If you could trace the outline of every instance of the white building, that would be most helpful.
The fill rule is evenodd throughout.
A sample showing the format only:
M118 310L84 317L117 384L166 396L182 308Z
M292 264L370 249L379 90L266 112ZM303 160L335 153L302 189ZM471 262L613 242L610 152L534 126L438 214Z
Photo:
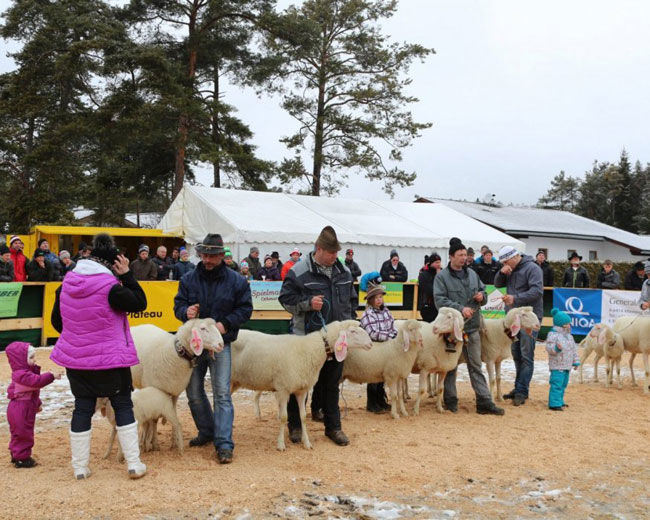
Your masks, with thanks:
M574 250L586 261L601 261L605 260L633 262L646 259L650 254L650 236L638 235L564 211L535 208L509 207L496 207L483 204L431 198L420 198L417 202L431 202L448 207L475 219L524 242L528 253L533 255L540 250L545 250L548 260L565 261Z
M363 272L378 270L394 248L409 271L409 279L417 279L418 273L424 262L424 256L436 252L446 261L450 237L460 237L467 246L477 249L484 243L496 249L504 245L526 248L522 242L445 206L436 204L417 204L406 202L318 197L272 192L260 192L192 186L186 185L176 198L160 222L160 227L165 231L182 235L190 246L199 242L209 233L220 233L236 259L242 259L248 255L251 246L259 246L261 257L277 250L284 261L293 247L299 247L304 253L313 249L315 240L323 227L329 225L333 226L344 249L341 257L349 246L355 250L354 258Z

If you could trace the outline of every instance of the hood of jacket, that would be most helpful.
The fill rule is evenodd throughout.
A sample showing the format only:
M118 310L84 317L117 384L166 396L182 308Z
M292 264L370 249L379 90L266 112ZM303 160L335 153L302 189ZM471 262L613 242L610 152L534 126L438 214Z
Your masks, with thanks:
M11 368L13 372L20 370L30 370L30 365L28 364L27 357L28 351L30 344L25 342L13 342L7 346L5 351Z
M92 283L86 283L94 278L104 278L108 275L115 278L112 272L102 265L94 261L86 259L78 260L77 265L71 273L78 276L66 276L66 291L75 298L84 298L92 296L97 290L96 285Z

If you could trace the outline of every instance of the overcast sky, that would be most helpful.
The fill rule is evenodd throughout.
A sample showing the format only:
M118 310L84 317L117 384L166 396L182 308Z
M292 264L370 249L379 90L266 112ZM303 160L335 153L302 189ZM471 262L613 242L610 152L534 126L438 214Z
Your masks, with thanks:
M412 200L415 194L448 198L476 199L493 192L502 202L533 203L546 191L553 176L563 169L569 174L582 176L594 159L616 161L624 146L633 160L650 161L650 142L646 128L650 120L650 1L620 0L616 2L597 0L529 2L518 0L401 0L397 15L384 24L385 31L396 40L418 43L435 48L437 54L411 68L411 92L421 100L411 108L416 120L434 123L404 154L403 168L419 174L414 186L396 191L396 200ZM278 99L257 99L254 94L229 87L225 100L239 108L239 116L252 127L261 157L277 160L289 155L277 139L294 131L297 125L278 107ZM380 186L356 177L342 193L346 197L387 199ZM10 70L13 64L1 54L0 71ZM199 179L208 186L211 180L208 172ZM3 12L10 3L0 0ZM292 2L280 0L281 7Z

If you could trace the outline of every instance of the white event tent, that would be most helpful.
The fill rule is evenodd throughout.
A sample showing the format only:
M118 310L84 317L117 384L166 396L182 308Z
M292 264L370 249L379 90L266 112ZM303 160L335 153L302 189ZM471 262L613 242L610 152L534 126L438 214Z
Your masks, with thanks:
M352 247L355 253L354 257L363 272L378 270L394 248L409 271L409 279L416 279L425 256L435 251L446 261L449 239L454 236L462 239L464 244L477 250L485 243L496 251L503 245L511 245L524 252L524 243L459 212L440 204L434 204L319 197L272 192L260 192L190 186L186 184L159 223L163 231L183 235L190 247L199 242L209 233L220 233L236 261L248 256L250 246L259 246L261 257L277 250L282 260L286 260L291 249L298 246L304 254L312 249L315 240L322 228L328 225L333 226L344 249Z

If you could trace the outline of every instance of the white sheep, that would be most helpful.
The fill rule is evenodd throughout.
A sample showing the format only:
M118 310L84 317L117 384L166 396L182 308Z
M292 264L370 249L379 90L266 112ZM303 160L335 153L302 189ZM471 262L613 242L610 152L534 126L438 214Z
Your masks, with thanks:
M629 363L632 381L632 385L636 386L633 363L637 354L642 354L644 365L644 394L650 394L648 387L650 383L650 365L649 361L650 345L650 317L646 316L625 316L617 319L614 324L613 330L623 338L624 349L631 353Z
M157 422L160 417L172 424L172 448L176 448L181 455L183 451L183 444L182 429L178 419L172 397L168 394L154 387L147 387L136 391L132 394L133 412L138 425L140 449L144 452L159 449L157 438ZM116 426L114 413L108 398L103 398L98 401L98 406L109 422L113 426L109 440L109 444L103 458L109 458L115 438ZM121 449L118 442L118 461L124 460Z
M579 344L583 349L580 359L579 376L579 383L583 384L583 367L585 362L592 353L595 353L593 382L599 382L598 375L598 365L599 361L604 355L603 343L599 341L601 330L600 324L596 324Z
M216 322L211 318L189 320L179 327L175 334L171 334L153 325L148 324L132 327L131 331L140 363L130 368L134 388L155 387L165 392L171 396L175 405L179 395L187 388L192 372L193 366L191 360L206 350L211 353L223 351L224 345L223 339L216 326Z
M491 394L494 400L503 401L501 386L501 362L512 357L511 346L518 333L522 330L529 335L540 329L539 319L535 314L531 306L512 308L504 318L494 319L482 319L482 325L480 329L481 351L481 360L486 364L489 380Z
M253 331L248 331L240 336L232 345L231 391L235 391L241 387L257 391L274 391L276 397L280 430L277 442L277 450L285 451L284 431L287 420L287 405L290 395L294 394L298 403L302 427L302 445L308 449L312 448L307 432L305 402L307 393L316 384L321 369L330 354L341 362L348 353L348 349L362 348L369 349L372 344L367 332L363 330L355 320L329 323L326 328L303 336L291 335L271 335Z
M356 383L375 383L384 382L389 389L391 400L391 414L395 419L399 418L398 409L402 415L408 415L402 399L402 388L401 381L410 373L419 350L422 348L422 336L421 332L422 324L416 320L407 320L398 326L398 333L395 338L384 342L373 342L372 348L368 351L358 351L350 352L344 364L342 376L342 380L347 379Z
M447 373L456 368L463 345L463 327L464 321L461 313L453 308L441 307L433 324L425 324L421 331L423 348L419 350L412 366L411 372L419 375L419 386L418 393L414 407L414 414L418 416L421 400L430 384L430 376L434 378L433 384L437 410L442 413L443 382Z

